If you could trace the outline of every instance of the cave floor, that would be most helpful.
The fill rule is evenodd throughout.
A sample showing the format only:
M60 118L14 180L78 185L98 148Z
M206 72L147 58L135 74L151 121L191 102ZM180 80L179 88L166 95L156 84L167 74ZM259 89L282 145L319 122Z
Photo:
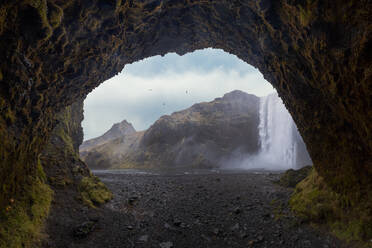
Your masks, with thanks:
M101 171L95 174L114 192L114 199L77 227L71 227L71 235L65 235L56 242L58 247L127 247L156 247L161 248L182 247L246 247L317 247L321 248L332 247L347 247L344 243L323 232L317 231L302 223L292 215L287 204L291 191L272 183L280 177L280 173L258 172L245 172L186 174L180 173L162 174L116 174Z

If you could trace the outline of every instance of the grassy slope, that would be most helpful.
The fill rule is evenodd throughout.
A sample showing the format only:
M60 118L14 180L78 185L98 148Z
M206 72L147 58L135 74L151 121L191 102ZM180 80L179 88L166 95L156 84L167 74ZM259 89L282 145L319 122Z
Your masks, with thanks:
M370 247L371 243L370 240L372 237L372 213L371 202L367 201L363 201L356 203L350 202L348 198L331 190L329 186L326 184L324 179L320 177L314 168L307 177L297 185L290 201L291 206L294 212L305 220L317 226L325 226L329 228L329 230L339 238L363 247Z
M48 215L52 198L53 192L46 183L46 177L41 164L39 161L37 173L36 177L29 176L31 181L34 183L23 193L23 197L16 200L12 200L8 207L4 210L0 212L1 225L0 226L0 248L38 247L37 246L43 237L43 225L44 221Z

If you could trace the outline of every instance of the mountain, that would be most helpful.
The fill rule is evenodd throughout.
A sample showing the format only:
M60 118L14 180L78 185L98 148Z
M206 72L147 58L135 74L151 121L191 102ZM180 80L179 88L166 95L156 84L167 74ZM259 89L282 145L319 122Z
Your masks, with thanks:
M150 168L159 167L163 168L180 167L189 167L206 168L217 167L230 156L234 153L254 154L259 151L260 145L258 128L259 122L259 98L238 90L226 94L221 98L217 98L213 101L195 104L189 108L169 115L161 116L147 131L136 132L131 124L125 121L115 125L103 135L97 138L84 142L80 149L81 158L92 168L96 169L119 168L130 168L137 167ZM123 122L123 128L119 128Z
M80 147L80 152L88 151L89 150L93 147L95 147L103 144L107 142L115 139L119 137L129 135L135 133L136 131L133 127L131 123L130 123L125 120L122 121L122 122L114 124L108 131L101 136L83 142Z

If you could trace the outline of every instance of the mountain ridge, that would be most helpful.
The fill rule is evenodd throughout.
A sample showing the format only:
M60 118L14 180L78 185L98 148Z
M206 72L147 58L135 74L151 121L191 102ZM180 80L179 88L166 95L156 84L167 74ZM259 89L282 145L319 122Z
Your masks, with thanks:
M198 167L215 167L219 165L219 160L238 149L246 153L256 153L259 148L259 139L257 130L259 122L258 110L259 106L259 97L238 90L235 90L209 102L197 103L186 109L162 116L146 130L141 132L128 132L101 143L97 143L92 146L85 145L80 151L82 159L92 168L102 169L111 168L154 167L171 167L175 166ZM87 140L84 144L89 144L91 140Z

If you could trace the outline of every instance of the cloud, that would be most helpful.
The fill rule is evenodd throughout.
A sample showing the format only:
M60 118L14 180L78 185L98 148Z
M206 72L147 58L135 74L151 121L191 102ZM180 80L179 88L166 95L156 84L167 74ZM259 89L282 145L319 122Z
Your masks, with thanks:
M174 54L167 55L163 57L157 56L128 66L118 75L105 82L89 94L85 102L84 112L85 118L83 124L85 140L101 135L111 127L113 123L119 122L125 119L133 124L137 130L143 130L149 127L160 116L187 108L196 103L204 101L210 101L217 97L220 97L226 93L237 89L260 96L266 95L274 91L272 87L256 69L233 56L218 50L209 49L180 57Z
M239 73L243 73L256 72L257 70L236 57L235 55L229 54L219 49L203 49L181 56L174 53L170 53L163 57L161 56L156 56L125 66L125 72L135 75L140 75L143 77L150 77L171 71L175 72L192 71L201 73L208 72L217 68L222 71L226 71L233 70Z

